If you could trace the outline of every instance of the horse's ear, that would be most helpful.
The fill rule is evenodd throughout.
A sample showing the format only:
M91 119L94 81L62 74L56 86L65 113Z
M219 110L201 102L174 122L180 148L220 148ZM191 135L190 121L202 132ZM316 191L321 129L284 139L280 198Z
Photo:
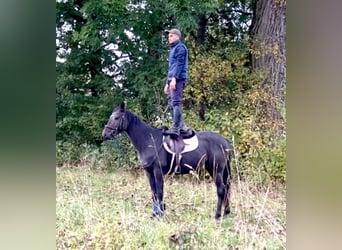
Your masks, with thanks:
M125 111L125 103L123 102L121 102L120 107L121 111Z

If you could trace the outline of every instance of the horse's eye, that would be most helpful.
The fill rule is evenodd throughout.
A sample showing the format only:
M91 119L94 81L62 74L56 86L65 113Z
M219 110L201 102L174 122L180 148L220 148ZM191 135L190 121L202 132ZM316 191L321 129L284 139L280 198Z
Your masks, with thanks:
M117 120L121 117L116 117L113 119Z

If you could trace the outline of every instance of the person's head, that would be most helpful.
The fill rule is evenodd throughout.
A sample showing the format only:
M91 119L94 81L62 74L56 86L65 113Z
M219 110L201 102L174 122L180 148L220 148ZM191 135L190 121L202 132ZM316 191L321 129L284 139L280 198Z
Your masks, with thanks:
M168 31L168 40L169 44L171 44L177 41L181 38L181 32L177 29L172 29Z

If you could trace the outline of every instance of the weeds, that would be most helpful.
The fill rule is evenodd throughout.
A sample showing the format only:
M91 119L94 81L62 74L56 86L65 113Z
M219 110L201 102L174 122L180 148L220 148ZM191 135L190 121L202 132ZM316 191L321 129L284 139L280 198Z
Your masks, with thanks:
M198 179L190 175L165 177L165 190L166 216L160 220L151 220L151 195L147 179L142 170L118 170L109 173L100 169L95 169L88 165L81 165L76 168L57 168L56 216L56 243L58 249L284 249L286 240L285 205L285 190L281 191L270 186L265 189L256 188L243 181L239 180L232 183L231 198L231 214L218 222L214 218L217 199L215 185L208 179L203 177L198 184Z

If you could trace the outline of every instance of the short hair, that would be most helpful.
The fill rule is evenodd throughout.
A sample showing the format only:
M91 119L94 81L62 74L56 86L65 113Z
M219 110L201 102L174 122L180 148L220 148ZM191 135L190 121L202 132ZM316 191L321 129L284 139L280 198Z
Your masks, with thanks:
M167 33L175 34L181 38L181 33L179 29L173 28L175 29L168 30Z

